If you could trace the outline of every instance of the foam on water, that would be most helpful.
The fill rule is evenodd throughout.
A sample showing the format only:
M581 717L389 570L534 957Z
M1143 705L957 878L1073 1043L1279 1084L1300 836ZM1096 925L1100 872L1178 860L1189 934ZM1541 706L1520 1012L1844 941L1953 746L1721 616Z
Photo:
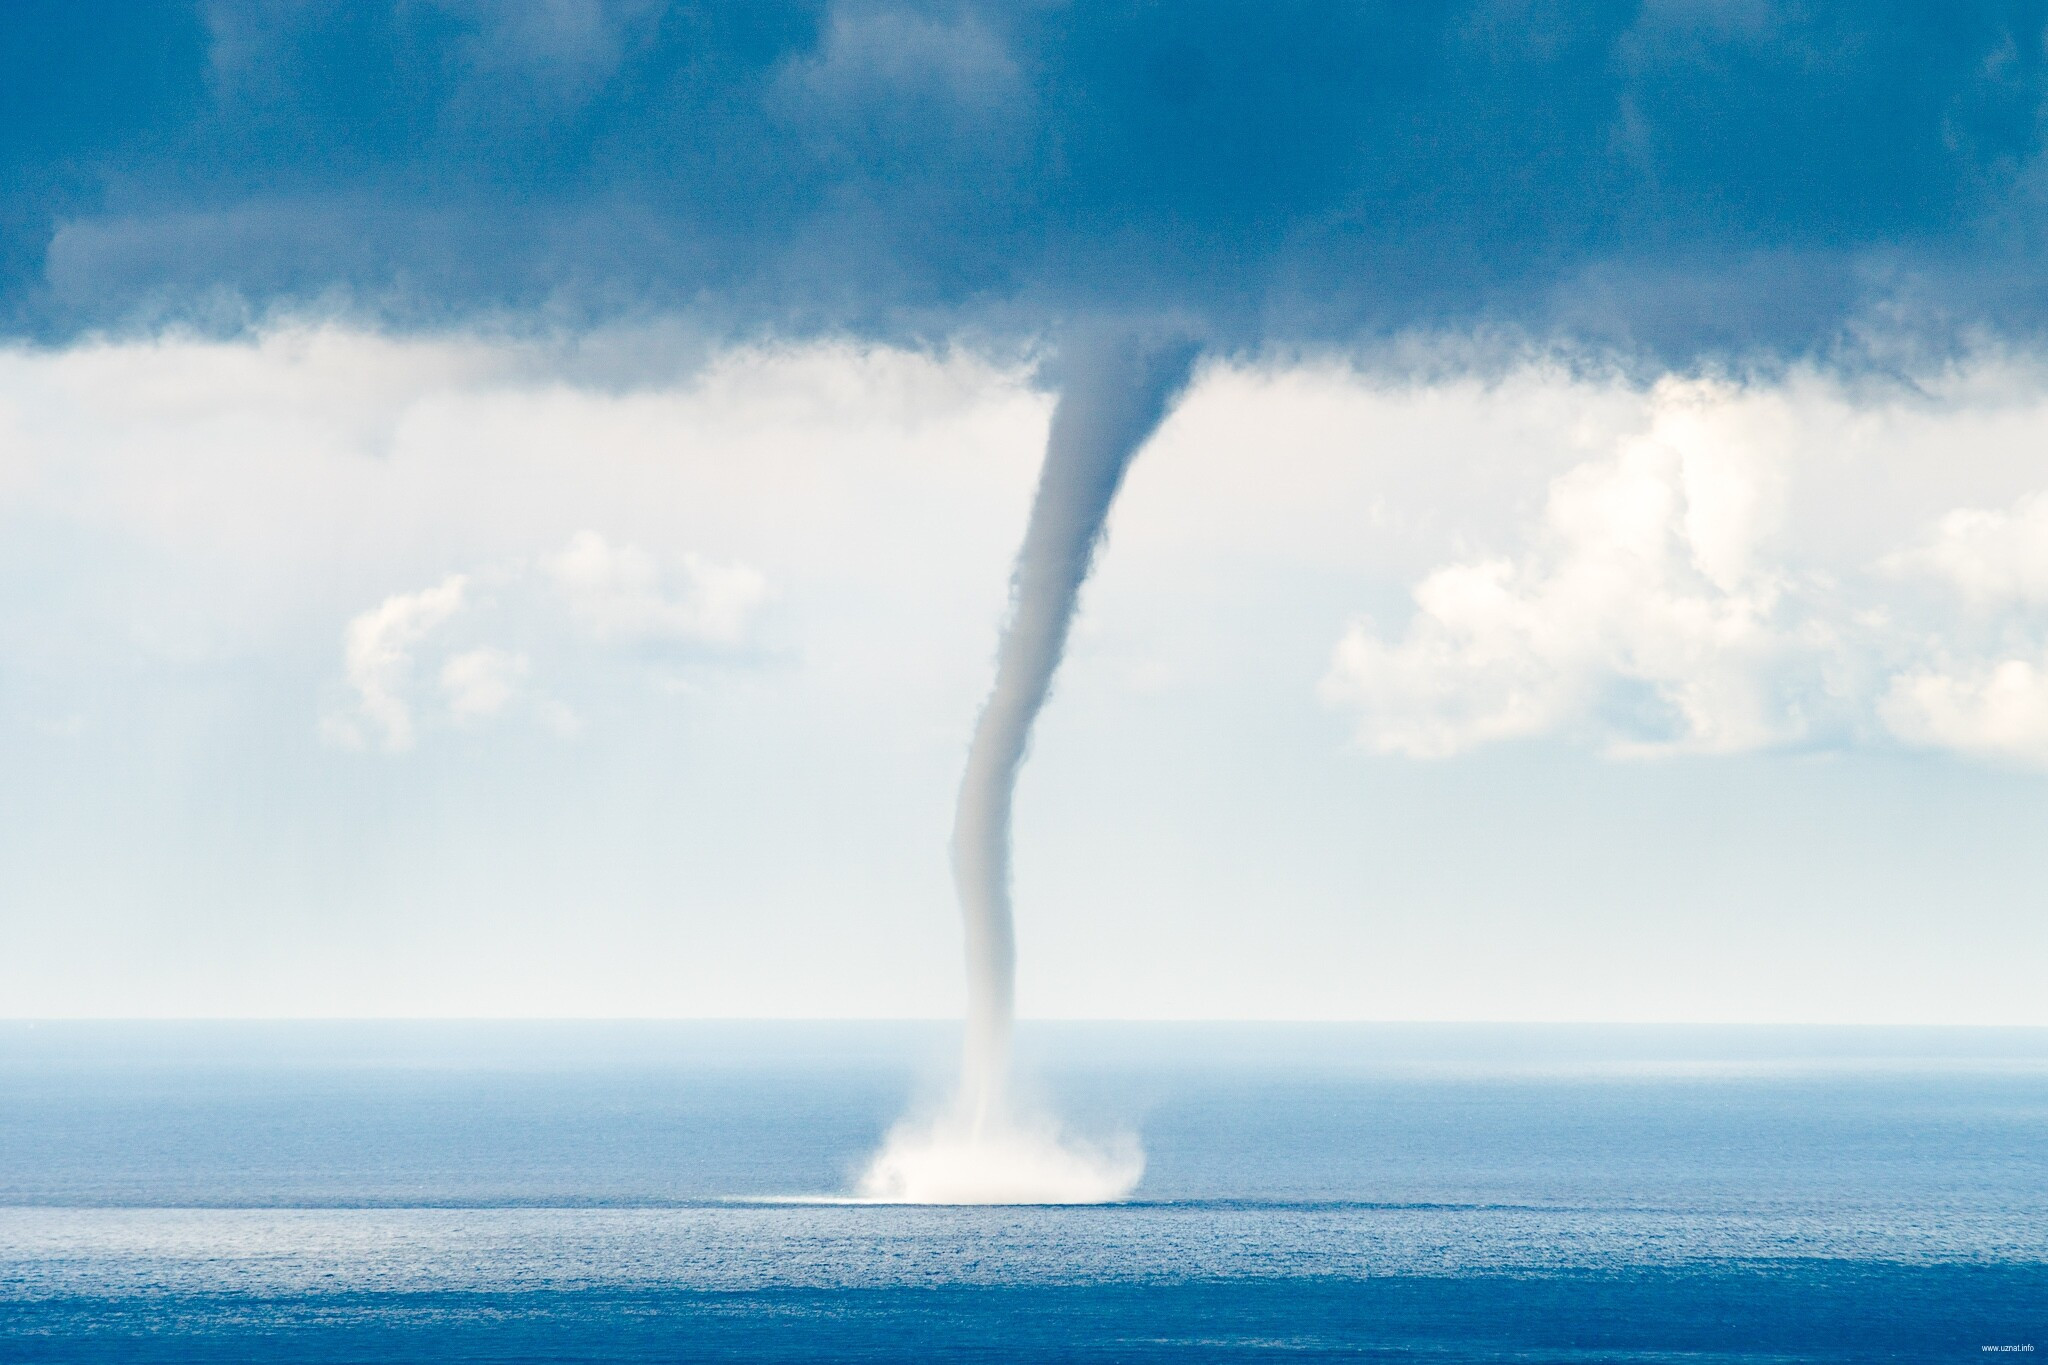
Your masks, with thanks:
M987 1109L957 1101L934 1117L901 1121L891 1131L857 1183L858 1196L871 1202L976 1205L1047 1205L1108 1203L1128 1198L1144 1173L1144 1155L1135 1138L1124 1134L1101 1146L1066 1135L1050 1118L1021 1116L1004 1106Z

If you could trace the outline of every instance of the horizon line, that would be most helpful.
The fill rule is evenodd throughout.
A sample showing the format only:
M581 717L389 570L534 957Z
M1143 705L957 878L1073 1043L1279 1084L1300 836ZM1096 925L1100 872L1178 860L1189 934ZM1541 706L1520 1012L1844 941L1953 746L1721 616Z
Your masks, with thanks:
M1191 1016L1159 1017L1078 1016L1021 1016L1018 1025L1096 1025L1118 1027L1226 1026L1230 1027L1367 1028L1712 1029L2048 1031L2048 1022L1906 1021L1531 1019L1414 1019ZM575 1015L194 1015L0 1015L0 1026L159 1024L659 1025L664 1024L819 1026L964 1026L959 1016Z

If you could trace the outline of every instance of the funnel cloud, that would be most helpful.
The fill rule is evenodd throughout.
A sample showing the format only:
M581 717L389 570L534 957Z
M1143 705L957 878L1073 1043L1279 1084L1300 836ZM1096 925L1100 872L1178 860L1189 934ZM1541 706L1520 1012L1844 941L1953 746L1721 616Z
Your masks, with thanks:
M1052 419L1043 469L1013 577L1011 611L999 644L995 681L974 733L958 800L952 846L954 875L964 921L968 980L966 1086L978 1109L1000 1106L1014 1009L1015 944L1010 884L1013 791L1035 720L1047 699L1108 514L1132 457L1154 431L1190 376L1197 348L1186 338L1113 331L1072 343L1060 355L1062 390Z
M1073 338L1061 349L1055 377L1060 386L1038 487L1012 578L1011 608L998 647L994 684L974 730L958 798L952 844L953 871L963 919L967 977L967 1012L961 1083L951 1102L929 1121L907 1120L892 1131L858 1183L862 1198L907 1203L1094 1203L1125 1197L1143 1174L1143 1154L1128 1134L1104 1147L1068 1138L1048 1115L1019 1107L1010 1084L1010 1044L1014 1021L1015 943L1011 882L1011 822L1015 788L1034 724L1049 695L1113 501L1134 455L1152 435L1190 378L1199 346L1180 333L1121 328Z

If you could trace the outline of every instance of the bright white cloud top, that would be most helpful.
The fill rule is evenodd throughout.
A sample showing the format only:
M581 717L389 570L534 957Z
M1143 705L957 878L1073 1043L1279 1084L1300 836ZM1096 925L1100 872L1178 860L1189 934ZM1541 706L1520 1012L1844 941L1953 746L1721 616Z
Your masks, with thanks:
M2040 559L2048 541L2024 431L2043 417L2025 377L1982 364L1931 378L1932 392L1855 395L1809 375L1766 387L1666 380L1643 396L1633 429L1603 436L1608 448L1550 480L1540 509L1499 546L1434 567L1413 586L1413 616L1398 640L1361 621L1341 641L1324 693L1361 712L1361 741L1382 751L1437 758L1489 742L1560 732L1582 735L1623 756L1900 741L2038 762L2047 756L2023 698L2044 639ZM1996 484L2008 507L1945 509Z
M941 837L1052 405L1019 365L837 345L723 352L696 366L659 334L599 333L562 346L303 326L232 344L176 337L0 353L0 711L10 872L0 982L20 1013L947 1013L959 1007ZM1892 381L1817 373L1636 383L1538 358L1397 380L1320 359L1206 368L1133 470L1019 801L1026 1014L2047 1020L2019 964L2041 959L2032 828L2048 803L2048 363L1990 349Z

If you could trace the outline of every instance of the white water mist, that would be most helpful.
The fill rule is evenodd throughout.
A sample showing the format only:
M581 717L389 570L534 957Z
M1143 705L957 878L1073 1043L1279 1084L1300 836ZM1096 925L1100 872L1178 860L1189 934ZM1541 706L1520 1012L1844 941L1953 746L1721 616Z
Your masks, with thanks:
M1010 884L1011 817L1015 784L1035 720L1049 693L1109 511L1132 457L1154 431L1189 378L1198 349L1183 337L1123 332L1099 334L1064 346L1059 359L1060 396L1052 418L1041 477L1014 572L1010 612L999 642L994 685L973 734L958 800L952 844L954 878L964 920L968 992L961 1090L953 1106L934 1120L897 1129L862 1181L864 1194L916 1202L1093 1202L1128 1194L1143 1168L1134 1142L1097 1150L1064 1139L1052 1122L1016 1113L1008 1082L1014 1013L1015 946Z

